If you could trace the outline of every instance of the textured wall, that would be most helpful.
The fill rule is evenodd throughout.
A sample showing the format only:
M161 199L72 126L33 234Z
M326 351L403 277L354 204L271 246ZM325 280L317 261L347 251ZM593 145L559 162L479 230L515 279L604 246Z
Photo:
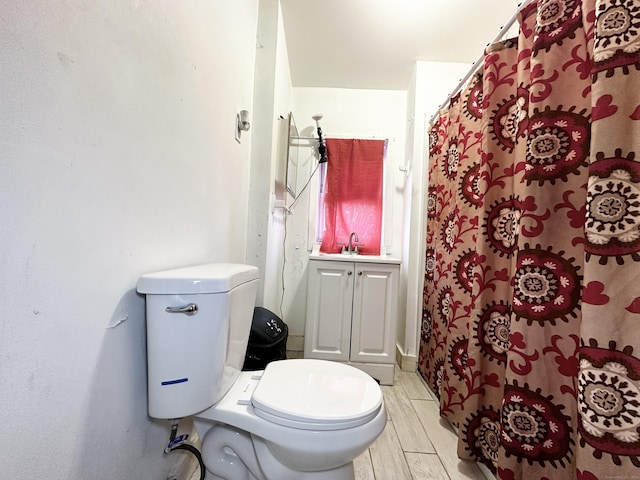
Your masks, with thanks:
M140 273L208 261L245 261L248 197L250 134L239 145L234 138L235 112L252 108L258 0L236 0L232 2L108 1L15 2L0 0L0 309L0 398L2 425L0 436L0 470L2 478L29 479L164 478L173 459L162 459L168 432L167 424L146 418L144 299L135 293L135 283Z

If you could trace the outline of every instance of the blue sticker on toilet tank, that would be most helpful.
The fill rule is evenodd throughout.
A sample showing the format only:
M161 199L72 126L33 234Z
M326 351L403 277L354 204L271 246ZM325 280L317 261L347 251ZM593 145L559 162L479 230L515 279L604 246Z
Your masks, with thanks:
M177 384L187 382L188 380L189 379L185 377L185 378L176 379L172 380L169 380L161 382L161 385L164 386Z

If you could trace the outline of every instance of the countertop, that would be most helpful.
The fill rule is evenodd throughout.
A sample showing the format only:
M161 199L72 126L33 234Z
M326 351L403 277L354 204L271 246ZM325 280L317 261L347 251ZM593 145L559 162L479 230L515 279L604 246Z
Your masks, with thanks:
M373 263L394 264L401 264L401 260L390 256L350 254L343 254L339 253L331 254L319 252L321 253L312 253L308 256L310 260L315 260L351 262Z

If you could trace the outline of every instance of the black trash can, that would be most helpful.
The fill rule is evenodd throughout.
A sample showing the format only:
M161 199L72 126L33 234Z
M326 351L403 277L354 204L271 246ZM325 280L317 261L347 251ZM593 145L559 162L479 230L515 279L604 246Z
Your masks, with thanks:
M286 359L286 344L288 336L288 326L275 314L266 308L260 307L255 307L243 370L247 371L264 369L269 362L273 361Z

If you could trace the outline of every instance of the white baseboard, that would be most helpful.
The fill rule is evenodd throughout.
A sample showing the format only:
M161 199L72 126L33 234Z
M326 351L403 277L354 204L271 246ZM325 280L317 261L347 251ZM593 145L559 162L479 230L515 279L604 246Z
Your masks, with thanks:
M304 351L304 336L289 335L287 339L287 343L286 348L287 351Z
M396 362L400 367L401 371L410 372L415 372L417 369L417 357L414 355L407 355L403 353L400 347L396 343Z

